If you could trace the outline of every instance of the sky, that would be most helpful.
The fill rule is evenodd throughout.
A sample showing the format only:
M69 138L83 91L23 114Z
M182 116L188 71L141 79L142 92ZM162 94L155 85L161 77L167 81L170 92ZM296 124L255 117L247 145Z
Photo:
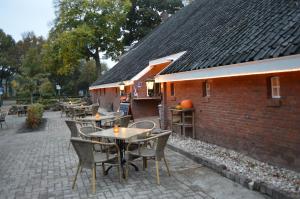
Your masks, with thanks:
M9 34L17 41L22 39L22 33L32 31L38 36L42 35L45 39L46 38L51 27L51 23L52 23L55 17L53 4L53 0L0 0L0 28L7 34Z
M38 36L42 36L45 38L47 38L49 30L51 29L52 23L55 18L55 14L53 4L53 0L0 0L0 28L7 34L11 35L16 42L22 39L22 33L32 31ZM109 69L116 63L109 59L107 60L100 60L108 64Z

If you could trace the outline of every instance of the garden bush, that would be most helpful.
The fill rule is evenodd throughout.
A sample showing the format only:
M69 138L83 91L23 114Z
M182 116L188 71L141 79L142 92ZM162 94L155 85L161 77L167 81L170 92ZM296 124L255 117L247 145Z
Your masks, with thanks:
M33 104L28 107L27 113L27 117L26 122L28 127L31 128L38 128L42 121L43 112L44 110L43 105L36 103L38 104Z
M51 99L41 98L38 100L38 103L43 105L45 110L50 110L48 109L55 110L56 110L56 108L58 104L58 101L60 100L53 98L55 99Z

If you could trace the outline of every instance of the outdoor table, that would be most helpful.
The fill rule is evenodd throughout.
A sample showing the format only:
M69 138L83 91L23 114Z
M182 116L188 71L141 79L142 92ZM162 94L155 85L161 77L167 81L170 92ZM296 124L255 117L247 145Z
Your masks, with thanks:
M119 131L118 132L114 132L114 128L107 129L100 131L95 132L90 134L91 137L96 138L107 138L116 140L117 145L119 146L120 152L121 165L123 172L123 177L124 175L124 164L126 163L125 154L125 150L126 145L125 141L129 141L135 138L140 135L143 135L149 132L151 129L131 128L127 128L119 127ZM136 169L134 170L138 171L138 167L135 165L131 163L130 165L131 165ZM106 175L107 173L111 167L110 167L106 170Z
M27 114L27 110L29 105L23 104L25 105L19 104L17 106L16 104L17 110L17 115L19 116L23 114L26 115Z
M114 119L116 117L112 115L103 116L101 115L100 117L92 116L88 116L81 118L76 119L82 121L94 122L98 125L97 126L101 127L101 121L110 119Z

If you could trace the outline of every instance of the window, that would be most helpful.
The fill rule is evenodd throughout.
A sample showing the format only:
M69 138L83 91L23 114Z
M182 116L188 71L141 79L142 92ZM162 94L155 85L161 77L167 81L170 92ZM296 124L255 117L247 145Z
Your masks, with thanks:
M210 83L208 81L204 81L206 82L203 82L203 97L210 97L211 91L210 87Z
M277 77L271 77L271 94L272 98L280 98L280 84L279 77L275 76Z
M170 96L175 96L175 87L174 83L170 83Z

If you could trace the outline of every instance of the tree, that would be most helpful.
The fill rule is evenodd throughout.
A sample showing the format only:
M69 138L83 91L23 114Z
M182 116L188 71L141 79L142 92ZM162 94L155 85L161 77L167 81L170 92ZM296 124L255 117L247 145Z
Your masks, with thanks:
M162 19L165 14L168 15L172 14L183 6L183 5L181 0L131 0L132 6L130 10L127 15L126 23L124 27L124 45L130 46L134 41L138 41L144 37L152 30L162 22Z
M34 94L39 95L40 87L44 82L48 82L48 74L43 65L42 58L41 54L45 40L41 37L35 36L33 32L23 33L23 39L17 43L17 50L20 62L20 66L19 73L16 77L15 89L16 87L18 94L23 96L21 97L30 97L31 104L33 102L33 98Z
M78 86L78 90L88 90L89 86L97 79L96 66L95 61L93 60L86 61L82 60L82 66L80 69L80 73L77 86ZM102 71L105 72L108 70L107 65L102 63Z
M55 4L56 8L56 17L55 24L50 34L52 40L49 45L55 45L49 48L52 49L56 46L60 47L56 58L62 62L62 72L70 71L73 66L78 64L80 59L89 59L91 58L95 60L98 75L100 76L102 71L99 54L100 52L104 52L112 58L119 56L122 51L123 47L121 39L121 28L125 21L127 12L131 5L129 0L56 0Z
M11 36L7 34L6 35L2 29L0 29L0 87L3 87L3 80L5 80L5 94L7 94L9 85L9 82L17 70L18 66L15 51L15 42ZM0 107L2 103L2 94L1 96Z

